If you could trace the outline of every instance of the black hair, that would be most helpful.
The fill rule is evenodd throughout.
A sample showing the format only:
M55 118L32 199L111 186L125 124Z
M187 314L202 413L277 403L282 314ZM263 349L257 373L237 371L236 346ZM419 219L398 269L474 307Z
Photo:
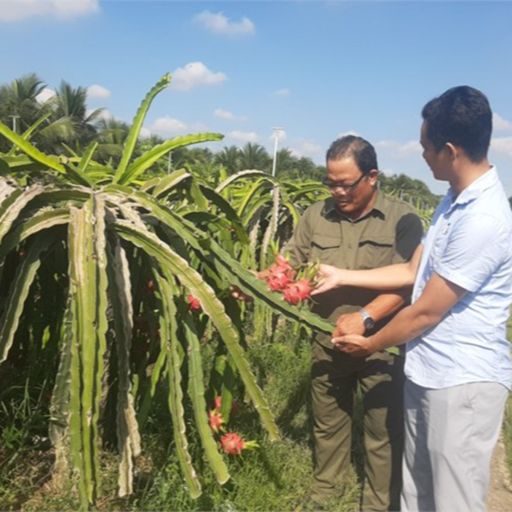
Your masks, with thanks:
M338 160L343 158L352 157L363 174L367 174L374 169L378 169L377 158L374 147L366 140L361 137L353 135L349 135L336 139L330 146L326 153L326 160Z
M438 97L434 98L425 105L422 111L422 116L426 124L426 135L438 153L446 143L451 143L462 148L470 160L476 164L486 158L492 131L492 112L487 98L480 90L467 86L458 86L448 90Z

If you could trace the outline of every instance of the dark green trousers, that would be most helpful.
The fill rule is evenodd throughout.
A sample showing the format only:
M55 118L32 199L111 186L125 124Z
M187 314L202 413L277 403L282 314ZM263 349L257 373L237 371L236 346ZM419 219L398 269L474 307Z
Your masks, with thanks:
M339 492L337 486L351 464L352 423L354 396L359 386L363 396L364 478L361 506L362 511L399 510L401 482L401 468L403 445L403 358L381 352L364 359L355 359L314 342L312 356L312 398L314 453L315 463L312 499L319 502L324 501Z

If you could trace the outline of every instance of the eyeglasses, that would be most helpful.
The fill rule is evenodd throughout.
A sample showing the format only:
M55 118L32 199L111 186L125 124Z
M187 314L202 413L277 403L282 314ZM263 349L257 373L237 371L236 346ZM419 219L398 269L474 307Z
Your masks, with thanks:
M329 178L325 177L322 179L322 183L330 189L334 189L339 188L347 192L354 190L365 176L368 176L368 174L362 174L356 181L350 184L346 184L330 180Z

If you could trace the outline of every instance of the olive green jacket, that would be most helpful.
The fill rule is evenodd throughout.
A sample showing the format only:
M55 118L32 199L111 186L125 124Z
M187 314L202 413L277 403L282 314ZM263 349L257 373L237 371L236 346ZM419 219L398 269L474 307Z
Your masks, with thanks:
M384 266L409 260L420 242L423 234L422 223L412 207L406 203L377 191L377 196L373 209L363 217L354 221L346 217L337 210L332 198L311 205L302 216L291 239L285 248L285 252L294 265L316 262L329 264L340 268L355 269L368 269ZM334 321L342 314L356 311L365 306L378 296L379 292L361 288L343 287L315 297L312 310L321 316ZM328 335L318 335L318 341L328 346L332 346ZM380 321L376 327L380 328L385 322Z

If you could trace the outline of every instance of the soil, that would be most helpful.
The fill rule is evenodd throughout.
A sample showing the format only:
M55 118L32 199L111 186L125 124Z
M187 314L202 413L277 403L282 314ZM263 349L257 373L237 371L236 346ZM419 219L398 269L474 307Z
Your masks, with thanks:
M511 477L506 460L506 453L503 439L500 437L494 452L491 464L491 478L487 502L487 512L503 512L512 511L512 482Z

